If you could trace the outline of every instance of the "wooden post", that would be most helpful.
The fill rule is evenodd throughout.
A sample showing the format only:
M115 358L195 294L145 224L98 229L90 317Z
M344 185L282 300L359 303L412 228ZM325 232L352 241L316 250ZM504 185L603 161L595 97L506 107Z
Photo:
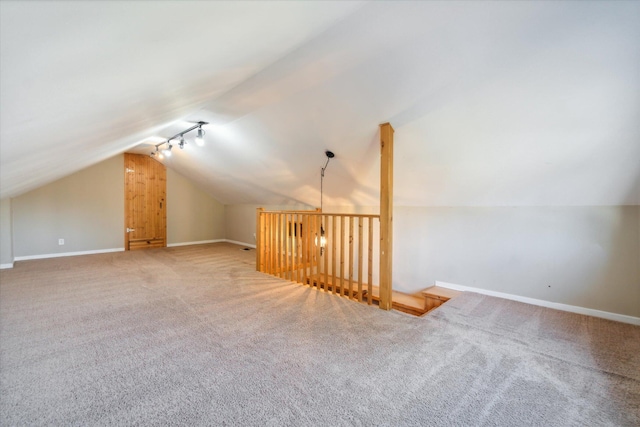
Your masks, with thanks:
M257 208L256 213L256 271L263 272L262 259L262 250L263 252L262 243L262 223L263 219L261 214L264 208Z
M394 131L392 127L389 123L380 124L381 169L380 174L381 181L380 190L380 298L379 307L389 311L392 307L392 254L393 232L393 137Z

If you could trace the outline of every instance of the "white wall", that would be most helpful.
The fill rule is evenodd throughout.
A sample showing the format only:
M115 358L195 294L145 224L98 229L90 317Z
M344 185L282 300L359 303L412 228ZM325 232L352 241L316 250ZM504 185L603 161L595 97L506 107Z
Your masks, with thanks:
M45 256L66 253L114 250L124 250L124 155L119 155L11 200L13 243L13 254L15 258ZM167 243L174 244L211 240L224 238L224 206L198 189L181 175L167 170ZM66 239L63 246L57 245L60 238Z
M0 201L0 264L2 268L10 268L13 264L13 254L12 231L11 208L11 199L4 199Z
M167 169L167 245L223 239L225 235L224 223L225 219L225 206L198 188L189 180L171 169Z
M14 247L14 257L21 257L76 252L120 249L124 248L124 157L119 155L47 185L12 199ZM57 243L60 237L65 240L64 246Z
M632 316L640 317L640 206L620 206L616 207L503 207L481 208L396 207L394 211L394 288L403 291L418 290L431 285L437 280L467 286Z

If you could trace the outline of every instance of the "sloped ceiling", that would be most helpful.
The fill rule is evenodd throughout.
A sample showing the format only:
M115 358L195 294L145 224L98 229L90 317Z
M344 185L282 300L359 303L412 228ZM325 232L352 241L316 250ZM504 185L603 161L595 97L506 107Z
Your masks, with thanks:
M191 144L164 162L225 204L319 204L319 181L325 148L336 152L325 177L325 205L377 205L378 195L378 124L389 121L395 128L395 204L414 206L528 206L640 204L640 2L54 2L0 2L1 198L13 197L124 151L148 153L152 137L168 138L199 120L208 122L205 148Z

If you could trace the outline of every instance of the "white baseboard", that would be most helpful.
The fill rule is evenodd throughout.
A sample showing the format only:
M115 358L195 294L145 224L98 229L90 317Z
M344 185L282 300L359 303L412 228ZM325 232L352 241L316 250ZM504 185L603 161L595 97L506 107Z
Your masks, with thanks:
M183 246L196 245L203 244L218 243L227 241L224 239L214 239L212 240L207 240L197 241L187 242L173 243L167 244L167 247L175 247Z
M39 259L52 258L73 256L84 255L96 254L116 252L121 252L125 250L125 248L113 248L109 249L105 249L84 251L73 252L59 253L36 255L24 256L18 256L14 258L14 261L19 261Z
M28 260L52 258L72 256L106 253L115 252L120 252L125 250L125 248L114 248L110 249L107 249L84 251L60 253L47 254L23 256L14 257L14 261L23 261ZM233 240L223 239L214 239L212 240L208 240L188 242L184 242L167 244L167 247L174 247L183 246L225 242L248 247L254 248L257 246ZM6 264L1 264L0 269L6 269L13 268L13 263Z
M467 291L516 301L539 306L580 314L636 325L640 325L640 317L631 316L608 312L582 307L558 303L521 296L499 292L477 288L437 281L436 280L435 285L441 287L461 291Z
M256 247L256 245L233 240L225 239L224 241L228 243L230 243L242 246L253 248L255 249Z

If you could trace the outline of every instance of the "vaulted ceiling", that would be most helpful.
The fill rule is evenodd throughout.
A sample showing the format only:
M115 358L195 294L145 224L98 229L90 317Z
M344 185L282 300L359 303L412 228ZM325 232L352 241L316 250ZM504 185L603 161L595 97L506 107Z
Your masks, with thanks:
M395 205L426 206L622 205L640 203L640 2L193 2L0 2L0 198L13 197L123 152L150 153L150 144L186 129L194 121L208 121L205 148L190 144L163 162L224 203L319 204L319 172L325 161L324 149L336 152L325 177L325 205L376 205L378 198L378 124L389 121L395 128Z

